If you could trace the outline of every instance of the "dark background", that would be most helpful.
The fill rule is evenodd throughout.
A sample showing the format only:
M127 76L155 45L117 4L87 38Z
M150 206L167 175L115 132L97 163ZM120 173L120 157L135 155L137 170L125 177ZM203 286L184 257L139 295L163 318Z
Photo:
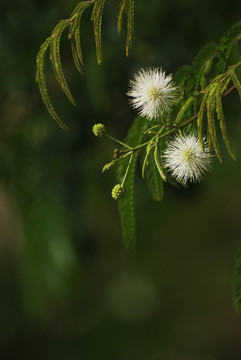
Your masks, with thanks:
M130 109L126 93L130 76L141 67L161 66L169 72L175 72L179 66L190 63L197 52L207 41L217 41L225 30L241 18L241 1L195 0L136 0L135 33L131 55L126 59L124 50L125 34L119 37L116 28L118 1L107 1L103 21L103 49L105 61L101 66L97 65L89 10L84 16L81 26L85 68L83 77L75 70L66 36L61 47L65 73L77 104L75 109L60 91L48 63L48 86L56 108L70 128L70 133L63 132L49 115L41 100L35 80L35 59L40 46L61 17L66 19L76 5L76 1L51 0L0 0L0 286L0 359L122 360L241 360L241 320L233 305L232 276L236 253L241 239L240 217L241 211L241 173L240 160L236 164L224 150L224 166L215 161L213 172L209 173L201 184L192 184L188 190L178 190L167 186L163 203L153 203L139 171L136 186L136 195L138 242L135 251L126 251L123 245L116 203L109 194L116 182L114 169L101 175L102 166L112 159L113 143L93 137L91 130L94 123L102 121L113 135L123 138L136 113ZM233 145L240 159L241 155L241 105L235 92L224 100L226 118Z

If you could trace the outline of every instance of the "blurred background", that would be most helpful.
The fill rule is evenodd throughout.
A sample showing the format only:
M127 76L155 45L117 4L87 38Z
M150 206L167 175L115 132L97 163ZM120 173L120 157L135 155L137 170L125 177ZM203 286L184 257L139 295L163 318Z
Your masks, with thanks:
M103 21L103 49L105 62L97 66L90 11L86 12L81 25L85 70L83 77L75 69L66 35L61 48L65 73L78 106L74 109L59 89L48 62L48 86L57 111L70 128L69 134L62 131L50 116L42 102L35 80L35 59L40 46L61 18L67 18L78 2L73 0L0 0L0 237L0 359L4 359L116 360L241 360L241 318L233 306L232 277L236 254L241 238L241 172L240 159L236 164L223 149L224 165L215 162L213 170L200 185L191 185L188 190L178 190L166 185L163 203L153 203L143 180L137 177L136 196L138 243L134 251L124 250L117 207L110 194L116 182L114 169L102 174L102 166L111 160L114 145L105 140L94 138L91 130L94 123L103 122L114 136L122 139L136 114L129 106L126 93L130 76L141 67L161 66L169 72L175 72L179 66L191 63L198 50L209 41L216 41L235 22L241 19L241 1L207 0L140 0L135 3L135 34L130 58L125 57L125 31L120 38L116 28L118 0L107 1ZM224 102L226 117L233 146L241 160L241 105L234 91Z

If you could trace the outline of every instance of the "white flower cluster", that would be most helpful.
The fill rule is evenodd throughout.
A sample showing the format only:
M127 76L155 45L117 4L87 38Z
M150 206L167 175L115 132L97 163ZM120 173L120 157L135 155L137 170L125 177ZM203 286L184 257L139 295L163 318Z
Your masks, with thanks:
M130 89L127 95L131 97L130 102L131 105L138 110L138 113L142 116L146 116L149 120L156 119L164 112L169 112L176 98L176 89L172 81L172 75L165 75L161 68L147 68L146 70L142 69L134 76L134 80L130 80Z
M142 116L144 116L149 120L158 119L162 114L169 113L177 97L177 90L172 81L172 75L166 76L164 71L160 68L147 68L146 70L142 69L134 75L134 80L130 80L130 88L127 94L130 98L130 103L132 107L137 109L138 113ZM206 143L203 150L201 146L198 137L194 134L188 134L190 135L177 136L169 142L163 156L164 161L164 165L174 178L178 181L186 182L189 180L192 182L196 182L201 180L205 171L209 170L212 161L212 157Z
M203 150L201 146L197 135L193 134L188 134L190 135L177 136L172 140L168 144L163 156L164 160L164 165L171 173L174 178L178 181L182 181L185 183L189 180L192 182L199 182L203 177L203 173L211 168L212 156L209 151L208 147L205 142Z

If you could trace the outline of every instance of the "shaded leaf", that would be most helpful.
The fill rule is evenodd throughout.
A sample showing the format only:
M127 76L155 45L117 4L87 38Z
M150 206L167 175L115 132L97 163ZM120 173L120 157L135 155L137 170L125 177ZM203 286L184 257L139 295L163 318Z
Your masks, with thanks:
M118 205L121 221L123 236L124 243L127 248L134 248L136 241L136 229L135 220L134 197L134 180L137 160L138 156L138 152L134 154L133 159L130 165L129 171L124 185L125 190L125 194L124 198L118 201ZM144 132L148 125L147 119L140 117L136 117L126 137L125 141L129 146L134 147L138 146L141 142L143 137ZM129 159L125 157L121 162L118 168L117 172L117 176L118 184L122 182L128 163Z

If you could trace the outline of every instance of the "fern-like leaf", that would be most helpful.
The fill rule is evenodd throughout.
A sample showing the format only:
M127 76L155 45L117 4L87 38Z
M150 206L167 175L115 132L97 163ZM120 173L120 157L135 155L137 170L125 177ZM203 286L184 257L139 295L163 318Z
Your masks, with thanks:
M134 0L130 0L128 1L127 12L127 33L126 50L126 56L128 56L131 47L133 34L134 28Z
M120 1L119 10L117 22L117 26L119 34L121 34L122 29L123 21L124 12L126 4L126 0L122 0Z
M234 69L230 68L229 67L228 74L229 74L232 81L237 90L240 97L240 101L241 99L241 85L238 78L237 77L236 73L235 73Z
M195 98L194 97L190 97L184 104L181 108L176 117L175 123L178 124L180 123L184 115L194 102Z
M222 102L222 96L221 87L220 83L217 84L216 93L216 107L217 119L218 117L220 127L224 141L226 145L228 151L231 157L235 160L236 160L236 156L232 148L230 143L226 125L223 111Z
M61 62L60 53L60 43L63 32L70 24L70 22L66 20L61 20L54 29L52 33L52 39L53 39L50 44L50 57L55 75L59 85L70 101L73 105L76 105L72 95L67 84L63 71Z
M145 176L145 180L147 184L149 190L151 194L153 200L157 201L161 201L163 197L164 192L163 187L163 182L162 177L161 177L157 167L154 155L154 149L152 149L146 167Z
M52 41L52 37L48 37L42 45L38 53L36 63L37 63L36 74L36 80L39 86L40 91L42 99L46 106L50 114L62 129L67 131L68 127L65 125L56 112L54 108L47 89L45 73L45 61L46 53Z
M127 15L127 30L126 49L126 56L130 55L129 54L132 42L133 33L134 29L134 0L121 0L119 10L117 28L118 26L118 32L121 33L123 20L124 13L128 14Z
M197 122L198 130L198 135L200 143L203 149L204 146L203 143L203 128L204 116L206 108L206 105L207 99L209 95L209 88L207 88L203 97L199 111Z
M71 15L71 19L73 19L70 25L69 33L69 37L71 44L72 53L75 65L78 71L81 73L83 72L82 68L83 64L83 58L80 39L80 23L82 16L84 12L91 4L91 2L83 1L78 4L74 10Z
M207 100L207 108L208 128L208 132L207 130L209 146L211 149L211 142L213 146L216 154L220 162L222 163L222 156L218 142L216 129L215 122L215 118L214 114L215 110L215 100L216 84L214 84L211 89Z
M97 61L99 65L103 60L102 47L101 37L102 31L102 20L103 10L105 2L105 0L96 0L96 2L94 4L93 10L92 12L91 19L93 22L94 34L96 47L96 51Z
M126 191L124 198L118 201L118 206L121 220L123 236L124 243L127 248L132 248L135 246L136 240L135 211L134 208L134 179L138 153L135 153L132 161L130 165L129 171L124 185ZM138 146L141 142L143 137L144 132L148 126L148 122L145 118L137 117L134 122L130 129L126 138L125 143L132 147ZM128 165L128 158L122 160L117 171L117 178L119 183L121 183L123 179L126 169Z

